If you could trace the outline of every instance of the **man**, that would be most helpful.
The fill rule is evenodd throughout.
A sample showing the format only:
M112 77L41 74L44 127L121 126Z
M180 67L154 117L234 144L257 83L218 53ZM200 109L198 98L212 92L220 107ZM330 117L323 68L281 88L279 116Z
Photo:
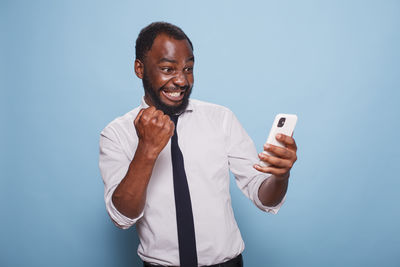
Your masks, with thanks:
M276 138L287 147L265 146L264 150L271 152L274 156L257 153L253 143L230 110L221 106L189 99L194 81L193 75L194 59L192 43L181 29L168 23L157 22L149 25L141 31L136 42L135 74L143 81L145 94L140 106L112 122L102 131L100 141L100 159L99 163L105 186L105 199L107 211L116 225L124 229L136 224L140 242L138 253L146 266L242 266L241 254L245 246L233 215L229 190L229 169L233 173L242 192L262 210L275 213L279 210L287 189L290 170L296 160L296 145L293 137L281 135ZM268 168L257 165L259 159L269 163Z

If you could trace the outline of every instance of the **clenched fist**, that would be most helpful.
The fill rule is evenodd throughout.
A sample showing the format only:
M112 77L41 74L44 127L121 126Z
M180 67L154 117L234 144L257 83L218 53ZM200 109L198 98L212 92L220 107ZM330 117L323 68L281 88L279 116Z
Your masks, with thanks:
M139 138L139 142L138 147L140 146L145 152L148 156L153 157L158 157L159 154L166 145L171 137L173 136L175 127L174 123L170 119L170 117L166 115L161 111L156 109L156 108L152 106L145 109L141 109L134 121L134 125L136 129L137 134Z

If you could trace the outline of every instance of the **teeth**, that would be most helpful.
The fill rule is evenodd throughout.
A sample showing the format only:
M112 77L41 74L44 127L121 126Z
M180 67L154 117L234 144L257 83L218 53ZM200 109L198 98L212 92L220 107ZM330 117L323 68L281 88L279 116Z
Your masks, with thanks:
M167 94L172 97L179 97L181 93L179 92L168 92Z

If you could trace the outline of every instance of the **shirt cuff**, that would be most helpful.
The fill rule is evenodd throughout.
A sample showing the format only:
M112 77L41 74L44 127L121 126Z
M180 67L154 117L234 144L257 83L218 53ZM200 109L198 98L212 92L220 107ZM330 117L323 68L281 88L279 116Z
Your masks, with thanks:
M136 223L139 219L143 217L144 211L142 211L140 215L136 218L133 219L126 216L119 212L112 202L112 198L111 197L113 193L114 192L110 192L108 197L106 199L106 205L107 211L112 220L116 226L122 229L127 229Z
M285 201L286 197L286 193L285 195L281 201L277 205L272 207L263 205L259 198L258 193L258 191L260 187L263 182L271 177L271 176L266 177L268 178L260 178L257 182L255 188L256 186L257 190L255 190L254 203L260 210L274 214L277 214L279 210Z

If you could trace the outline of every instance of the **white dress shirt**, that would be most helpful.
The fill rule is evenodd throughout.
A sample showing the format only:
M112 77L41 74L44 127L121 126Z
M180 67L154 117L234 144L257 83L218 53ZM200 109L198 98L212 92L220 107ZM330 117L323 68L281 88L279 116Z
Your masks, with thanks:
M221 106L191 99L185 112L179 116L177 127L178 143L183 155L192 205L198 260L199 266L217 264L235 257L244 251L244 244L232 210L229 187L230 181L229 170L234 174L238 187L257 207L264 211L277 213L283 201L275 207L263 206L258 197L258 190L261 184L270 175L259 172L252 165L259 162L254 144L231 111ZM101 132L99 165L105 186L105 198L106 208L111 218L118 227L126 229L135 224L140 240L138 254L142 260L154 264L179 266L179 255L172 170L170 141L161 152L156 162L148 185L145 206L139 217L132 219L121 214L112 204L112 193L126 174L137 147L138 139L133 122L140 110L149 106L143 100L140 106L113 121Z

